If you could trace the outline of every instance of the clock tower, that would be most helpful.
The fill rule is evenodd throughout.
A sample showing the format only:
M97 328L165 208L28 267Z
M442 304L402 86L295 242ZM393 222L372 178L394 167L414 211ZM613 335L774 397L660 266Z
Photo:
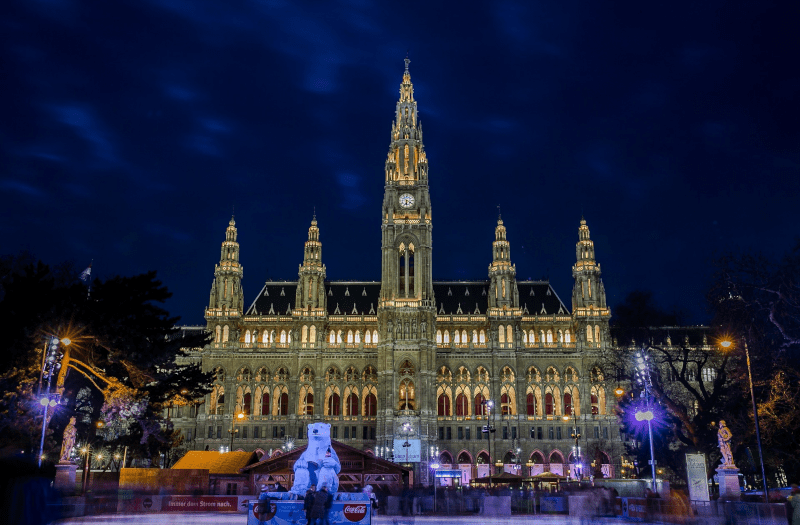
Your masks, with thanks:
M435 362L436 352L435 303L432 279L432 230L431 207L428 180L428 163L422 140L422 131L408 67L410 62L407 57L391 133L390 147L385 164L385 189L381 215L382 223L382 275L378 317L381 334L378 350L380 395L385 402L378 418L379 439L391 447L396 440L420 446L420 457L413 465L421 480L426 477L429 445L435 438L436 427L435 396Z

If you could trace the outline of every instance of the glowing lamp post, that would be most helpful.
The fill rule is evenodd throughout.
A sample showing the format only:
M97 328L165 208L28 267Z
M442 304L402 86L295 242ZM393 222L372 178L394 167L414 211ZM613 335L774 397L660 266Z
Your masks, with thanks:
M646 407L644 410L638 409L635 414L635 418L637 422L646 421L647 423L650 451L650 460L652 479L652 491L657 493L656 478L656 462L654 458L654 448L652 428L652 422L654 418L653 412L650 405L651 401L650 390L652 384L649 361L649 356L642 351L636 354L636 360L637 380L644 388L642 395L645 399Z
M58 339L54 337L48 339L44 350L42 371L40 381L41 388L41 378L47 376L47 385L45 394L41 397L40 402L44 410L38 464L41 467L44 452L43 451L44 444L48 419L48 411L50 407L55 407L58 403L57 397L51 397L50 391L53 372L61 367L60 359L62 356L58 351L59 344L69 345L72 341L68 338Z
M762 472L762 479L764 491L765 502L768 503L769 499L763 457L757 408L755 400L749 352L746 339L742 338L744 348L746 357L746 363L748 374L749 386L753 410L754 420L760 464ZM733 342L729 340L724 340L719 343L724 349L728 349L733 346Z
M231 429L229 430L230 436L231 434L229 451L232 451L233 447L233 442L235 434L239 431L235 426L236 419L244 420L246 414L239 412L236 417L232 418L231 425Z
M483 426L482 432L487 434L487 447L489 455L489 464L490 466L489 479L490 489L492 486L492 477L494 469L492 465L491 436L496 430L490 423L490 419L491 411L494 405L493 401L489 399L490 400L485 400L481 403L485 406L487 419L487 425Z

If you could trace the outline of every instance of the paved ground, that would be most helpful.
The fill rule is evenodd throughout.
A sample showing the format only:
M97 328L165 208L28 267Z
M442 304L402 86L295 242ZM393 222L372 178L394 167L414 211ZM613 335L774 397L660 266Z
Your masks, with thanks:
M53 525L73 525L77 524L96 525L115 525L127 523L133 523L145 525L163 525L167 524L194 525L203 524L226 525L246 525L246 514L210 513L171 513L167 514L102 515L56 521ZM566 516L525 516L516 515L506 518L497 518L478 516L419 516L415 517L387 516L378 516L373 518L372 525L404 525L456 523L487 525L510 525L531 524L535 523L539 525L578 525L580 520ZM613 525L630 525L630 521L608 518L601 518L596 520L592 520L592 524Z

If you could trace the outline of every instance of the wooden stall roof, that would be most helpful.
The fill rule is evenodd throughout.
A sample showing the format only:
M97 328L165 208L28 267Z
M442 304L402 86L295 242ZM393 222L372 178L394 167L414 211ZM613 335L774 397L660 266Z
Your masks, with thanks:
M242 469L258 460L255 452L251 452L239 451L222 453L217 451L189 451L170 468L175 469L205 469L209 470L209 474L226 475L243 474Z
M413 470L383 459L336 441L332 440L332 446L339 458L342 467L339 475L340 485L340 491L354 485L364 486L368 484L376 488L388 489L392 492L402 488L404 478L408 480L409 474ZM290 481L293 476L293 465L308 446L301 446L289 452L276 455L246 466L241 469L243 473L251 474L260 479L281 481L290 486Z
M331 439L332 446L339 458L342 467L341 474L354 472L374 474L393 473L406 474L412 470L395 463L388 461ZM289 452L276 455L243 467L242 471L248 473L255 473L292 472L294 463L302 454L308 446L301 446Z

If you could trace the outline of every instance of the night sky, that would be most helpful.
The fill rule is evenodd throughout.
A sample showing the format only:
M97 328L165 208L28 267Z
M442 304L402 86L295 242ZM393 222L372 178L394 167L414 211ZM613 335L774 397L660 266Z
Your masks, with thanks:
M0 191L3 208L0 254L29 250L50 264L72 260L80 270L94 260L95 276L131 275L154 269L174 294L166 307L186 324L201 324L226 225L235 206L248 306L266 279L295 279L315 206L329 280L380 280L380 210L392 119L407 51L429 159L434 231L434 279L486 279L499 204L519 279L549 278L565 304L571 305L572 269L581 214L588 220L612 308L634 288L652 289L661 306L689 310L688 323L705 322L703 302L714 258L731 249L754 248L774 255L789 249L798 233L796 213L800 184L800 35L797 3L709 1L643 2L454 2L149 1L7 0L0 8Z

